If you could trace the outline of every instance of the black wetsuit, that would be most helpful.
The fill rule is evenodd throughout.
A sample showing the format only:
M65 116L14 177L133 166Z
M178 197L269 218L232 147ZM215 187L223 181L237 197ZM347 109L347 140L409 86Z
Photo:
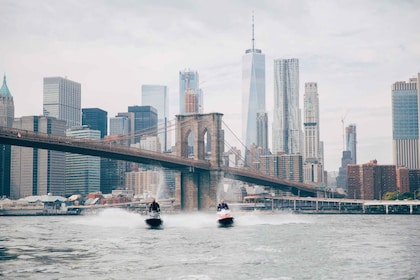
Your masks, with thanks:
M227 204L228 203L219 203L217 209L217 211L221 211L219 210L224 209L228 210L229 208Z
M156 211L156 212L160 212L160 207L158 203L156 202L152 202L149 206L149 212Z

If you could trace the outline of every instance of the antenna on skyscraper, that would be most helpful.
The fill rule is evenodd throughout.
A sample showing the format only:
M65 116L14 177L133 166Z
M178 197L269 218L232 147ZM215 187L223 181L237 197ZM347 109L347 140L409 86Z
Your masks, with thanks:
M255 48L254 43L255 45L254 30L254 11L252 11L252 52L254 52Z

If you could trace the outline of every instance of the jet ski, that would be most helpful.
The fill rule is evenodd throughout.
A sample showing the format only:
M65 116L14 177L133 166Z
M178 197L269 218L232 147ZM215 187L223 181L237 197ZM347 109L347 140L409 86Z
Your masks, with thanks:
M149 218L148 218L145 220L146 224L150 226L152 228L158 228L162 225L163 221L161 218L160 213L155 211L153 211L149 213Z
M219 225L222 226L227 227L225 226L230 226L233 224L234 220L234 219L231 214L230 210L226 209L221 209L221 210L217 212L218 220Z

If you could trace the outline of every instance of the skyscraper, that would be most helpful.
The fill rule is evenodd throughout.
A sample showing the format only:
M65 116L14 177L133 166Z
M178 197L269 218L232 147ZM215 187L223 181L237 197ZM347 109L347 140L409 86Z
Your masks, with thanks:
M356 124L351 124L347 127L346 128L346 150L349 151L350 151L351 157L351 164L357 164L357 153L356 149L357 145L357 141Z
M0 126L7 127L12 127L13 123L14 115L14 103L13 98L7 85L5 74L4 76L3 83L0 89ZM11 157L11 145L6 145L0 144L0 197L5 196L10 197L10 179Z
M262 150L262 154L264 155L268 154L268 116L266 112L258 112L257 115L257 144Z
M142 135L157 136L157 126L158 120L157 111L155 107L149 106L128 106L128 113L134 113L134 143L138 143Z
M198 110L199 105L198 101L198 96L193 90L189 88L186 92L184 96L184 100L185 104L184 113L187 114L195 114L199 113L199 108Z
M319 100L317 87L317 83L312 82L308 83L305 83L304 108L304 179L305 183L321 183L324 181L323 174L324 173L323 166L322 150L320 138L319 107Z
M81 126L81 84L67 79L68 78L54 77L44 78L43 87L43 115L57 118L57 119L66 121L66 129L76 126Z
M247 162L248 150L253 144L261 147L265 145L266 136L257 137L257 124L259 119L258 114L261 116L266 113L265 96L265 56L260 49L255 49L254 27L254 23L252 20L252 48L246 50L242 58L242 136L242 140L246 147L245 156ZM264 143L258 143L259 138ZM250 163L246 162L247 166Z
M57 151L26 147L12 146L11 184L11 198L16 199L33 195L45 195L49 193L56 195L64 196L65 194L65 166L65 153ZM19 118L15 118L13 122L13 128L22 129L30 131L45 133L55 135L64 136L65 126L65 122L52 117L38 116L26 116Z
M120 112L115 117L110 119L110 135L125 135L126 142L125 142L128 147L129 145L134 143L135 119L135 114L132 112Z
M99 130L101 133L101 139L105 137L108 133L108 121L107 112L101 109L97 108L83 108L82 111L82 125L87 125L90 129L95 130Z
M108 133L108 121L107 112L101 109L97 108L82 108L82 126L86 126L93 130L100 130L100 138L103 139ZM109 185L108 179L106 175L109 173L109 159L105 158L100 158L100 191L103 193L111 193L112 189Z
M202 91L200 88L199 79L199 75L197 71L184 70L179 72L179 114L186 114L185 108L186 108L185 100L185 96L187 93L187 91L192 92L196 95L198 113L202 113L203 109L203 100Z
M302 134L301 127L301 120L299 104L299 61L295 58L290 59L278 59L274 60L274 101L273 118L272 141L272 149L274 154L280 152L288 154L295 154L302 153L302 142L301 138Z
M162 151L166 151L170 148L170 144L168 142L168 126L169 110L168 91L167 86L155 85L142 85L142 106L151 106L157 109L158 121L158 135L160 143L161 143Z
M317 88L317 83L305 83L304 108L304 133L305 137L304 142L304 159L311 162L320 161L320 142L319 105L319 100Z
M121 188L125 188L125 174L129 169L130 163L124 161L111 159L101 159L101 193L111 193L113 189ZM109 134L111 134L104 139L107 141L121 145L130 146L132 140L130 135L132 130L134 130L134 126L130 125L134 122L134 113L118 113L118 115L114 117L110 118L110 129Z
M392 85L392 125L393 131L393 162L397 167L404 166L411 169L416 169L420 168L419 157L419 100L418 102L419 95L417 85L418 81L417 78L411 78L408 83L403 81L397 82ZM420 79L420 72L418 75Z
M66 153L66 174L65 178L66 184L66 195L80 194L85 195L94 192L100 191L100 159L99 157L84 155L70 153ZM84 139L88 139L99 140L101 132L98 130L93 130L85 126L80 127L76 127L66 130L66 136Z

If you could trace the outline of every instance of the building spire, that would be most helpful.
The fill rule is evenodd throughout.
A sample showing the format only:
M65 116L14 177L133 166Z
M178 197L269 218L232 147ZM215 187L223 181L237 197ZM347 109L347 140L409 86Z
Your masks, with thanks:
M251 48L246 50L245 53L246 54L250 53L254 53L261 54L262 53L261 50L256 48L255 45L255 41L254 24L254 11L252 11L252 44Z
M6 77L5 72L4 75L3 83L2 87L0 89L0 96L7 97L12 97L12 96L10 92L10 91L7 86Z
M254 11L252 11L252 49L253 53L255 49L255 45L254 30Z

